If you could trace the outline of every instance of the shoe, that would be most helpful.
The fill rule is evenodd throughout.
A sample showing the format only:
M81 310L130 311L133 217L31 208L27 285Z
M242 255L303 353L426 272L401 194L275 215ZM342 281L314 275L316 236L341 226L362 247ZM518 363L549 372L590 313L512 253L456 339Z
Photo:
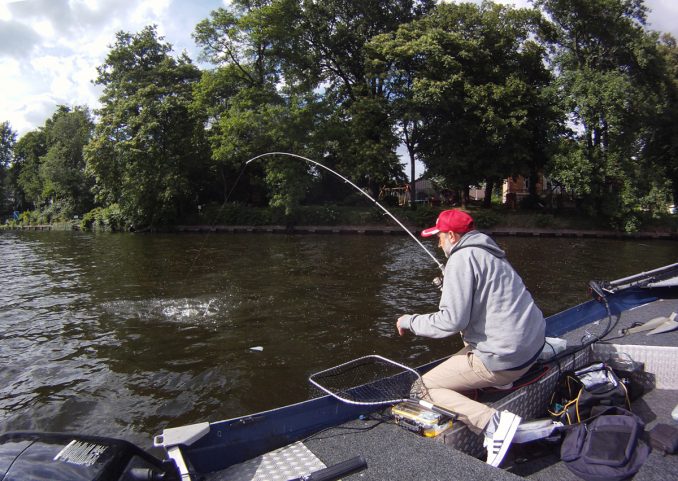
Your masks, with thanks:
M493 386L495 390L508 390L513 388L513 382L503 385Z
M539 419L522 423L519 425L512 440L512 444L522 444L532 442L537 440L550 438L552 436L563 428L563 423L547 418L544 419Z
M493 392L496 391L505 391L509 390L513 388L513 382L503 385L485 387L483 388L479 388L483 391Z
M487 449L487 463L497 468L503 460L521 421L521 417L507 411L502 411L499 415L499 419L493 432L486 430L484 444ZM491 420L490 425L493 424Z

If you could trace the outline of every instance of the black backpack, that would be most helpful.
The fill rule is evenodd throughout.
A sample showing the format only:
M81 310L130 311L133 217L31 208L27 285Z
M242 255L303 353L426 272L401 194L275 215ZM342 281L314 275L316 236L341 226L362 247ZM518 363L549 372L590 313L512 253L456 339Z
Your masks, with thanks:
M608 407L591 417L589 421L566 427L566 433L561 448L561 460L570 471L586 481L618 481L626 479L636 474L649 455L650 448L639 439L644 431L644 424L640 418L631 412L619 407Z
M567 371L561 377L552 397L548 411L551 416L565 425L580 423L590 418L592 409L597 406L621 406L630 410L630 403L626 387L610 367L601 362L596 362L575 371Z

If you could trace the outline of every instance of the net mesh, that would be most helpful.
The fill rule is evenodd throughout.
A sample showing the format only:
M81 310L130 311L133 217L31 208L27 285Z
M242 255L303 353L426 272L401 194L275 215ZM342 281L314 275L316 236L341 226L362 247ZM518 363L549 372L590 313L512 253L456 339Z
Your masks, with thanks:
M414 370L379 356L366 356L314 374L309 377L310 382L324 391L346 402L357 404L384 404L393 403L412 398L422 399L426 394L419 374Z

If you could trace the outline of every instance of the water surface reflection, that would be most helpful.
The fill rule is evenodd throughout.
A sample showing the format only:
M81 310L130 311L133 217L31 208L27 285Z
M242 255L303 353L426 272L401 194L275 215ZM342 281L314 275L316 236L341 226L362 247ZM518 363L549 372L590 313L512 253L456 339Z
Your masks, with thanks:
M96 235L66 232L5 233L0 234L2 301L0 309L0 416L3 430L77 431L122 437L148 447L152 435L168 425L218 420L305 399L309 393L307 374L365 354L377 353L414 365L448 354L458 345L458 339L432 340L397 336L393 322L402 312L426 312L436 308L439 295L429 282L440 273L429 257L406 236L288 236L276 234L210 235ZM580 239L497 238L547 315L586 299L586 282L591 279L614 279L676 261L676 243L665 241L650 242ZM261 353L249 350L251 346L263 346Z

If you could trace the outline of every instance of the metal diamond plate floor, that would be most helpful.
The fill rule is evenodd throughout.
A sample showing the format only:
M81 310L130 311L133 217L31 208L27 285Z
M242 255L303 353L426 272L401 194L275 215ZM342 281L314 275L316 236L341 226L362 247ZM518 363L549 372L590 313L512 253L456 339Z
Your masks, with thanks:
M303 443L297 442L240 464L236 465L207 477L207 481L285 481L302 476L326 467Z

